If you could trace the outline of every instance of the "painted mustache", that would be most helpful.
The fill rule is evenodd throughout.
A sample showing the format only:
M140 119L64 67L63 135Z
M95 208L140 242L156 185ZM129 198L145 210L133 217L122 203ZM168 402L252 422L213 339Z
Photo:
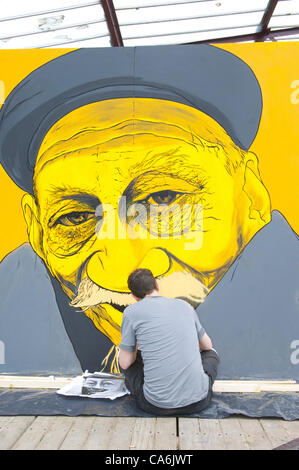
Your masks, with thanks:
M159 291L160 295L170 298L180 298L186 300L194 307L202 303L208 293L207 287L199 280L187 271L178 271L157 279L159 287ZM133 304L135 301L130 293L122 293L105 289L97 285L90 278L86 277L79 283L78 292L74 299L69 304L74 307L79 307L84 310L103 304L110 304L122 310L129 305Z

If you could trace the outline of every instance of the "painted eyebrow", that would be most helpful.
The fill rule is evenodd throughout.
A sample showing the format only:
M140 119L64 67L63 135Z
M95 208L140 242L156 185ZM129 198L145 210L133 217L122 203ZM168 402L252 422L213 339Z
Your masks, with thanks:
M196 166L186 163L186 165L182 167L179 160L186 158L188 156L181 152L180 146L164 152L159 152L155 153L151 150L148 151L145 157L134 169L136 172L136 169L140 170L142 173L134 177L126 189L124 194L128 197L132 197L137 188L141 184L145 184L144 179L154 178L155 176L177 178L190 184L200 189L206 176L206 170L202 165L196 164ZM159 164L160 168L156 167L157 163Z
M129 184L123 195L131 199L135 198L146 191L154 192L157 188L154 184L155 180L155 176L162 177L167 177L182 181L194 187L194 190L202 190L205 186L206 179L202 175L200 176L196 175L198 180L194 181L194 177L190 176L182 175L179 172L175 173L170 173L153 171L149 171L138 176ZM171 190L171 188L167 188L167 190ZM163 191L163 189L159 189L159 191Z
M61 188L57 187L53 187L49 192L55 196L54 201L56 203L60 201L62 201L69 200L78 202L89 206L95 209L100 203L99 199L95 196L87 193L77 191L73 193L70 189Z

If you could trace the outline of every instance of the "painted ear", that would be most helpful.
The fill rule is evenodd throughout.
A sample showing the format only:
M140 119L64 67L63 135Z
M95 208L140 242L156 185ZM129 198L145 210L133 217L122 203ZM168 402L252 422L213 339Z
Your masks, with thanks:
M34 251L44 260L44 255L42 245L42 228L39 222L38 217L38 212L35 200L33 196L27 193L22 197L22 208L24 216L27 226L27 230L29 241Z
M245 169L243 190L247 196L250 202L249 209L249 218L252 219L259 220L265 223L270 222L271 218L271 207L270 196L261 179L258 167L258 160L255 154L251 152L248 153L248 158Z

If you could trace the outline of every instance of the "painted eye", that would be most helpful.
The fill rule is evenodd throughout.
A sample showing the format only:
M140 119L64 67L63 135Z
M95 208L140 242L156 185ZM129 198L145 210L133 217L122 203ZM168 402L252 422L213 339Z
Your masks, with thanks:
M58 224L67 226L78 225L85 223L85 222L94 217L94 213L86 211L82 212L78 211L79 212L73 212L59 217L55 223L54 225L58 225Z
M147 198L147 202L151 204L170 204L176 200L178 196L182 194L177 192L169 190L163 190L165 191L161 191L154 193L153 193Z

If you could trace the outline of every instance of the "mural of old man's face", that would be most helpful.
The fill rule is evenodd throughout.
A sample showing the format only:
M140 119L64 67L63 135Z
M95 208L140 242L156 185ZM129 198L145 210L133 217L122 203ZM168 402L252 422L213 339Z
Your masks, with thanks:
M34 182L35 194L24 196L23 206L32 246L73 299L73 292L68 288L69 284L79 287L73 304L84 308L99 329L108 335L115 345L120 343L121 310L134 300L128 292L127 281L130 272L139 267L150 268L158 279L163 295L176 297L182 296L199 305L206 290L212 288L240 251L258 229L270 220L269 197L259 178L256 157L237 149L219 126L200 112L182 105L149 99L120 99L91 104L73 111L52 127L42 144L35 168ZM98 121L100 115L111 116L108 122ZM201 131L198 136L199 122Z
M277 320L269 301L278 283L280 299L290 298L291 285L285 293L285 285L278 276L269 279L270 262L277 256L276 237L266 232L280 233L280 241L288 252L284 256L294 260L295 235L279 212L271 213L270 195L262 180L258 157L250 148L258 130L263 107L260 87L252 69L234 55L211 46L192 47L187 63L190 70L177 68L177 78L173 80L172 71L159 70L146 83L148 70L141 53L135 60L144 74L126 71L126 50L120 51L124 69L108 51L102 52L104 76L106 59L110 75L96 81L91 72L81 73L77 83L73 83L70 74L84 61L92 65L100 51L83 50L68 54L36 71L29 88L22 83L7 99L2 110L2 163L9 175L23 189L22 208L31 247L42 262L52 282L61 289L72 312L85 316L96 331L110 341L113 349L120 343L120 327L124 308L135 301L127 288L128 275L135 269L142 267L151 269L158 282L161 295L183 298L194 306L224 358L223 375L230 379L234 374L252 377L259 374L278 377L294 375L292 328L287 332L279 363L273 366L269 355L259 367L247 355L254 344L258 351L265 346L256 345L258 327L268 346L281 331L272 331L269 322L271 315ZM170 48L174 58L165 55L166 48L149 48L156 62L166 60L170 68L176 69L178 59L182 59L181 48ZM80 361L80 348L75 339L80 333L76 324L62 316L70 340ZM289 324L299 329L293 307L288 306ZM108 364L109 348L96 359ZM252 310L242 321L243 302ZM53 70L53 80L48 90L43 89ZM246 345L233 343L239 333ZM216 61L223 74L214 76ZM289 367L285 373L280 365L289 360ZM195 57L204 69L191 65ZM281 235L282 226L288 227L289 235ZM115 357L109 367L117 372ZM233 280L237 283L241 275L241 284L234 289ZM256 304L261 305L261 312L254 311ZM20 102L29 106L17 109ZM186 75L195 74L194 82ZM83 350L88 350L88 336ZM276 261L275 269L283 270ZM265 339L264 329L270 331Z

